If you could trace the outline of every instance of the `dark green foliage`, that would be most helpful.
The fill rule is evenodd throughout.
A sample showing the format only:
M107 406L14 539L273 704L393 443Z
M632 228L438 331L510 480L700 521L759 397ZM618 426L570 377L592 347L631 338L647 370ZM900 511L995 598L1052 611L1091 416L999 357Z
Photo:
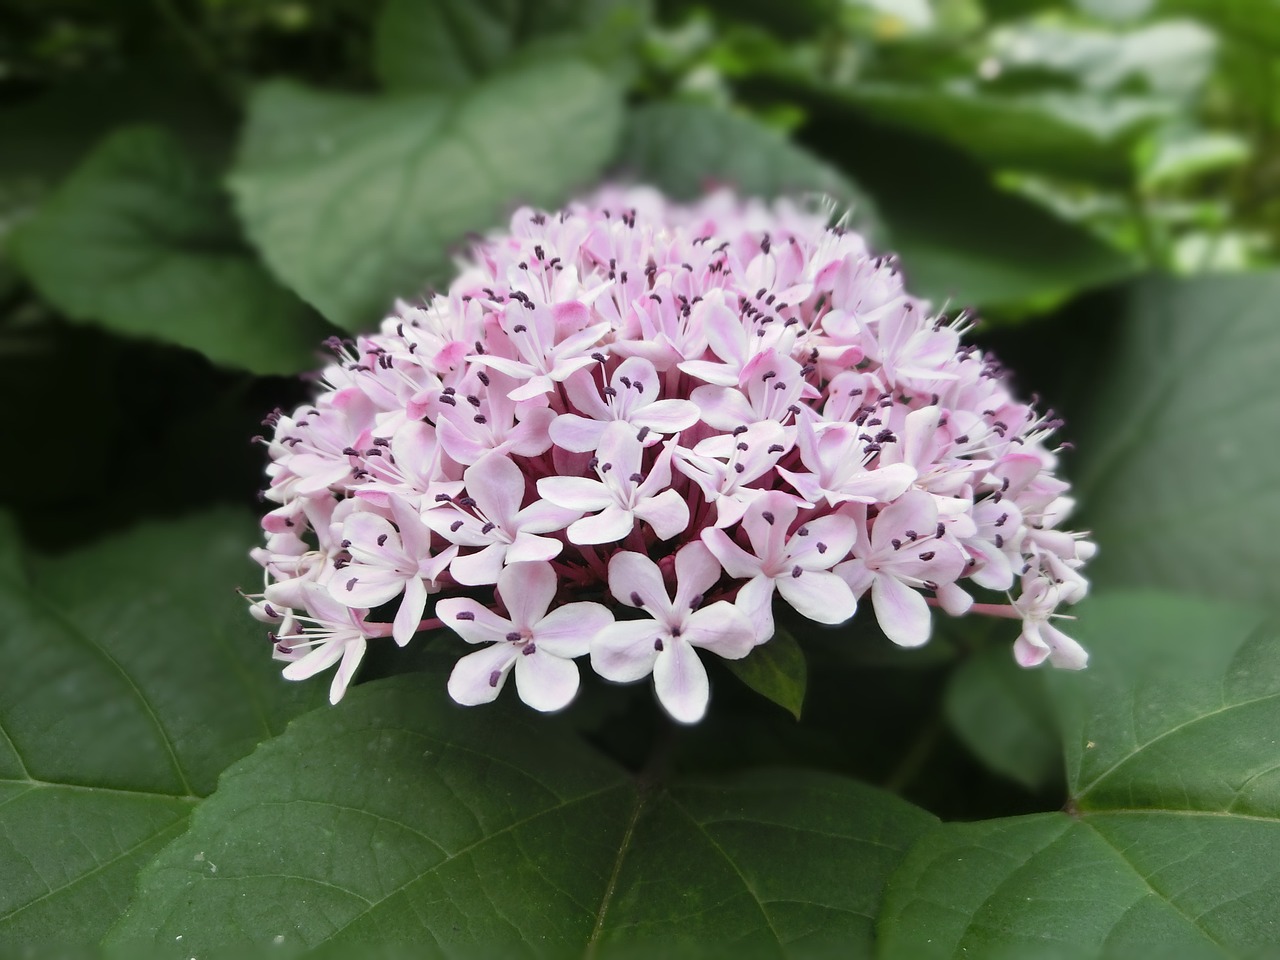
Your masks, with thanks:
M260 947L277 955L409 945L415 955L1074 958L1113 955L1242 956L1280 942L1279 648L1274 625L1277 553L1280 176L1277 165L1280 16L1271 0L939 0L935 2L527 0L16 1L0 12L0 804L0 954L106 942L119 956ZM327 333L370 329L393 301L448 284L454 256L524 202L551 207L614 176L651 183L681 199L721 184L758 197L829 198L878 251L896 253L912 290L1000 321L991 342L1018 370L1018 389L1065 402L1080 515L1099 543L1091 596L1063 627L1093 654L1083 674L1020 671L1008 655L1017 621L938 618L932 644L908 652L881 637L868 610L834 630L782 617L777 638L741 661L711 664L712 708L697 728L671 728L646 685L620 687L592 678L560 719L501 704L463 711L444 696L444 675L463 645L453 636L420 637L408 651L372 650L361 683L337 709L324 706L324 682L286 684L234 587L254 587L252 500L262 461L248 441L269 409L301 402L306 386L271 376L314 368Z

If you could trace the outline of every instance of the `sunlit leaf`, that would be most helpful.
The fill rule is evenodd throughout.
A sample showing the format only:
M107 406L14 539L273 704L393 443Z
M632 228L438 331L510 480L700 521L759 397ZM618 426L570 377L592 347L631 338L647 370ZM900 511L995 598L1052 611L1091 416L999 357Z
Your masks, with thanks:
M775 131L746 116L695 103L666 103L647 106L631 113L619 158L619 168L679 199L692 199L717 186L730 186L742 194L770 199L780 196L820 198L829 197L835 202L837 215L850 211L850 223L863 232L877 237L881 229L873 205L863 192L840 172Z
M553 206L564 201L573 188L586 186L612 154L621 121L619 91L601 75L583 64L542 64L483 83L458 99L426 94L381 99L313 91L285 81L259 87L250 102L248 127L231 183L242 218L271 269L335 323L354 330L372 324L398 295L414 297L433 283L446 283L453 271L451 258L470 232L492 228L519 202Z

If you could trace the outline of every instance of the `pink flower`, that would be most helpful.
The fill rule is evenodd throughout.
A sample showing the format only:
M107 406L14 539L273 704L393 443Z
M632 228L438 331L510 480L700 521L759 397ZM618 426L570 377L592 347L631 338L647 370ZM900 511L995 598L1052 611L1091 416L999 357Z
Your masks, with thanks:
M568 526L567 536L574 544L587 545L615 542L630 534L638 521L645 521L660 540L668 540L685 530L689 521L689 509L684 499L671 486L671 451L666 447L658 455L647 475L642 474L643 444L627 428L614 425L602 440L592 467L599 479L595 480L583 477L551 477L538 480L538 492L551 503L565 509L577 509L594 515L577 520Z
M521 509L525 486L523 473L508 457L492 452L468 468L463 475L466 496L441 494L443 503L423 512L422 521L442 538L456 545L481 549L452 559L450 570L457 581L468 585L495 584L504 565L511 563L550 560L561 552L562 542L543 535L561 529L580 514L577 510L563 508L546 501L536 501Z
M587 602L570 603L547 612L559 586L556 573L548 563L515 563L502 570L495 592L509 612L505 618L469 597L439 600L436 609L439 619L470 643L489 645L458 660L447 684L452 698L465 705L473 705L494 700L514 667L518 694L523 702L543 712L564 708L576 694L581 679L574 658L587 654L591 638L614 620L612 614L602 604Z
M566 392L575 407L587 414L564 413L551 423L550 435L555 444L565 450L576 452L594 452L611 423L627 423L647 447L658 442L662 436L681 432L698 421L701 412L696 404L682 399L661 399L657 372L650 361L634 356L619 364L604 389L598 388L591 372L585 370L574 373L565 383Z
M429 593L438 588L435 582L457 554L456 546L434 555L430 548L430 531L423 526L416 512L404 500L392 501L392 513L396 523L374 513L362 512L349 516L343 526L343 543L351 559L328 584L331 596L345 606L369 609L401 597L392 632L395 641L402 646L409 642L421 621Z
M724 191L682 207L645 188L610 188L556 213L521 208L505 230L477 244L446 292L396 306L377 332L330 344L335 354L313 403L268 417L265 543L251 554L264 570L262 593L248 596L252 614L280 632L277 650L291 678L337 666L332 695L341 696L369 642L398 641L444 624L484 647L457 662L449 688L461 703L492 701L513 669L521 698L541 710L563 707L578 687L577 656L610 680L635 680L652 673L660 703L680 721L702 717L710 693L698 648L733 658L772 640L777 603L816 623L837 624L853 616L864 593L888 637L908 647L928 640L933 606L952 616L977 613L1023 620L1014 651L1021 662L1080 666L1085 654L1051 623L1089 590L1083 570L1096 547L1063 525L1073 503L1049 441L1059 421L1017 398L998 364L961 340L969 321L940 316L906 290L894 259L872 255L862 237L828 223L828 214L787 203L745 202Z
M1014 653L1018 663L1025 667L1035 666L1047 659L1055 666L1068 669L1082 669L1087 665L1088 655L1077 642L1049 623L1055 609L1063 602L1062 587L1046 577L1036 576L1024 580L1021 595L1014 605L1023 618L1023 629L1014 645Z
M701 535L704 542L730 576L745 580L738 595L738 605L750 612L760 643L773 636L772 598L775 591L799 613L819 623L838 624L855 615L856 598L844 581L829 570L847 556L858 534L855 521L839 512L796 523L800 511L792 497L774 490L756 499L746 511L741 524L752 550L748 553L719 528L706 528Z
M967 563L962 549L948 537L933 495L912 489L875 516L868 536L861 525L853 558L837 566L835 572L841 576L855 595L861 596L869 587L878 622L888 638L902 646L917 646L926 642L931 634L931 619L928 606L919 589L936 589L957 579Z
M341 661L331 683L329 699L334 705L342 698L364 655L369 638L388 635L391 625L368 623L364 618L366 611L354 610L335 601L324 587L310 583L304 589L307 615L294 615L289 620L303 621L302 632L276 636L275 654L277 658L289 661L283 672L285 678L291 680L307 679Z
M720 600L704 606L706 595L719 578L722 570L709 549L694 541L675 554L676 596L671 600L658 566L646 556L631 552L616 553L609 565L609 590L620 603L643 610L649 618L616 622L597 633L591 645L592 668L604 678L629 683L653 673L658 699L674 719L693 724L703 716L709 697L708 678L694 648L706 649L730 660L744 657L755 644L755 629L732 603Z

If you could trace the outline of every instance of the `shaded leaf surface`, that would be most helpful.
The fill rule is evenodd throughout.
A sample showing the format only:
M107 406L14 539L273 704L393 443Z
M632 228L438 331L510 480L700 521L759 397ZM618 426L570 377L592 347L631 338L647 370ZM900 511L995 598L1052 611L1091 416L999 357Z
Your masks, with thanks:
M828 196L852 212L851 222L860 230L875 235L879 227L874 208L864 193L840 172L774 130L749 117L695 103L652 103L631 113L619 156L621 169L679 199L694 199L713 186L726 185L745 195L771 199L778 196Z
M809 93L816 115L809 129L813 142L825 153L841 157L856 180L872 197L889 233L888 248L899 254L909 288L940 303L948 300L952 310L971 305L986 309L1052 305L1079 291L1134 274L1134 260L1029 201L994 187L989 172L961 153L938 142L891 125L868 122L835 98Z
M1271 532L1280 524L1280 446L1270 441L1280 420L1280 393L1273 386L1280 355L1280 325L1276 324L1275 304L1280 296L1280 271L1189 280L1151 279L1135 285L1117 342L1109 351L1099 381L1103 386L1083 418L1078 489L1087 509L1085 519L1102 548L1091 575L1112 584L1187 590L1213 597L1268 603L1276 601L1275 571L1280 568L1280 541Z
M13 562L0 567L0 652L8 665L0 674L0 801L5 829L0 841L0 944L93 942L124 908L137 869L180 830L198 798L212 791L220 769L282 729L287 718L318 699L308 688L282 686L258 629L231 588L251 575L244 548L254 526L238 513L220 512L185 521L147 527L34 567L28 580L15 578Z
M803 706L807 682L807 666L804 652L792 634L784 628L779 628L767 643L757 647L745 658L725 661L726 667L750 688L787 710L798 720Z
M214 361L262 373L290 373L314 366L317 347L327 330L298 299L271 279L242 240L226 199L208 173L192 162L175 140L159 128L135 127L114 133L97 148L12 241L18 261L43 295L73 319L96 321L116 333L146 337L199 350Z
M458 99L424 94L382 99L316 92L284 81L261 86L250 101L249 122L231 183L242 218L269 266L289 285L334 322L351 330L367 326L389 307L394 296L419 294L430 283L446 283L453 272L450 257L468 233L493 227L518 202L550 206L564 201L572 189L590 181L612 154L622 118L618 92L602 75L583 65L568 62L540 65L488 81Z
M1187 956L1231 956L1275 942L1280 935L1280 769L1280 633L1257 612L1161 594L1119 594L1090 600L1078 608L1077 634L1093 653L1088 672L1047 677L1065 738L1072 812L938 827L916 845L893 878L879 927L886 957L976 956L1087 957L1110 951L1145 951L1155 944L1183 950Z
M110 939L114 946L152 945L177 956L213 945L269 943L276 937L295 947L398 941L431 946L439 954L623 955L646 943L677 950L711 943L729 943L760 956L805 956L840 942L851 956L871 956L871 928L885 877L907 844L934 821L926 813L874 789L824 774L774 771L638 788L635 780L556 723L507 710L463 711L420 677L399 677L361 686L337 709L311 713L226 774L215 798L200 808L190 832L168 847L147 870L134 903Z
M461 91L492 74L511 67L514 57L523 63L550 59L555 55L579 57L609 70L625 60L649 12L646 0L480 0L388 0L375 27L374 67L385 85L393 89L433 91Z
M1172 104L1143 98L1052 92L1007 97L993 96L972 88L937 89L881 84L861 84L843 93L851 104L877 120L908 127L940 138L994 168L1011 168L1124 183L1132 173L1131 149L1137 138L1157 121L1171 116Z
M1062 769L1062 748L1045 697L1041 677L1018 666L1006 645L985 651L962 664L951 677L945 694L944 707L948 723L964 744L992 769L1034 791L1052 782Z

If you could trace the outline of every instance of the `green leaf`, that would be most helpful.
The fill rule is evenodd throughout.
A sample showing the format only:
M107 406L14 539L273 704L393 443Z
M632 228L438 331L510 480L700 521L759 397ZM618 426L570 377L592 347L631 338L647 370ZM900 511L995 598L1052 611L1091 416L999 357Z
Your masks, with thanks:
M494 79L458 99L427 95L380 99L315 92L284 81L259 88L251 100L249 123L231 184L247 229L273 271L334 322L351 330L367 326L387 309L396 295L415 295L432 283L446 284L452 272L451 255L469 232L491 228L518 202L555 206L597 174L613 151L622 118L618 90L588 66L566 63L536 67Z
M1280 394L1272 386L1280 358L1280 326L1275 321L1275 305L1280 295L1280 270L1255 274L1185 280L1153 279L1134 285L1119 333L1105 351L1090 405L1081 418L1077 491L1101 550L1090 575L1115 586L1156 586L1214 597L1274 604L1277 598L1275 572L1280 566L1280 541L1271 532L1280 524L1280 447L1270 441L1280 420Z
M1034 791L1045 787L1062 774L1062 750L1051 713L1045 701L1041 675L1018 667L1007 644L984 651L964 662L951 676L945 693L944 708L949 725L963 743L990 768Z
M877 82L861 83L843 93L850 105L877 121L913 129L949 143L989 167L1047 173L1070 178L1084 178L1122 184L1130 180L1133 170L1130 152L1140 137L1158 122L1176 115L1176 105L1152 98L1059 91L997 95L970 84L957 83L947 88L930 88Z
M827 774L773 771L661 785L635 780L574 737L561 723L504 706L464 711L444 698L442 678L396 677L360 686L337 708L308 714L225 775L215 797L198 809L191 830L161 853L142 876L136 899L107 942L120 950L153 949L172 956L200 955L206 948L280 944L281 949L395 942L429 948L432 955L632 956L661 945L664 955L731 943L747 955L808 956L839 946L844 956L871 957L872 929L885 877L909 842L934 822L929 815L880 791Z
M390 89L433 91L462 91L493 74L519 64L565 56L586 60L608 71L625 65L649 16L648 0L394 0L388 0L375 24L374 67L382 82Z
M1249 142L1236 134L1193 130L1180 132L1152 141L1143 151L1141 186L1147 190L1242 165L1250 159L1251 153Z
M1215 27L1223 32L1264 50L1280 48L1280 19L1275 0L1156 0L1161 11L1165 13L1190 15Z
M792 634L780 626L768 642L755 648L746 658L724 661L729 670L753 690L782 707L799 720L804 700L807 680L807 667L804 652Z
M0 951L13 952L19 945L93 942L125 907L137 870L180 831L197 800L212 791L221 769L282 729L288 718L319 699L312 688L284 685L270 661L267 644L231 588L252 575L243 551L254 535L254 524L237 512L221 511L188 520L146 527L51 561L31 562L30 583L10 577L12 563L0 569L0 655L7 666L0 673L0 794L5 826L0 845Z
M851 224L874 237L880 229L874 208L865 194L842 174L778 132L746 116L695 103L672 102L650 105L631 112L620 155L622 170L682 201L699 197L710 185L730 185L741 194L766 198L812 194L830 197L852 212Z
M1093 653L1089 670L1047 677L1062 724L1072 796L1070 812L939 827L918 842L891 880L879 929L883 957L1078 957L1149 954L1153 947L1187 956L1232 957L1276 942L1275 904L1280 901L1280 770L1275 760L1280 717L1280 632L1256 611L1164 594L1118 594L1081 603L1074 631Z
M160 340L198 350L216 362L263 373L292 373L315 365L315 351L326 330L298 299L275 283L244 244L224 196L212 179L187 157L175 140L158 128L136 127L119 131L103 142L35 215L17 231L11 244L17 261L44 297L74 319L97 322L114 332Z

